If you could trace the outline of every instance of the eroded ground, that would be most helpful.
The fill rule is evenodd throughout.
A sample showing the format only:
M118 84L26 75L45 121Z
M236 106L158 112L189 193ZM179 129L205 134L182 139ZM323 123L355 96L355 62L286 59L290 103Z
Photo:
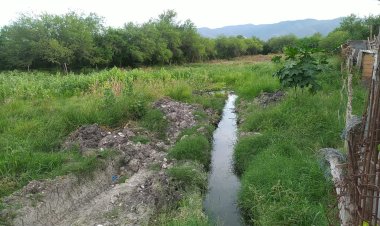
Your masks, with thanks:
M197 121L194 115L196 111L204 110L199 106L194 106L164 98L154 103L154 107L162 111L169 125L164 139L160 139L152 133L128 123L124 128L110 131L95 124L82 126L71 134L63 145L63 149L77 148L84 155L99 155L108 149L118 152L106 160L100 159L103 163L102 167L98 169L89 176L70 175L59 177L53 180L33 181L19 191L3 200L7 207L2 214L6 214L11 220L11 224L18 225L138 225L147 224L157 208L164 206L180 198L180 194L174 190L170 180L164 171L174 164L166 158L167 151L178 139L183 130L197 125ZM215 118L215 112L206 109L206 114Z

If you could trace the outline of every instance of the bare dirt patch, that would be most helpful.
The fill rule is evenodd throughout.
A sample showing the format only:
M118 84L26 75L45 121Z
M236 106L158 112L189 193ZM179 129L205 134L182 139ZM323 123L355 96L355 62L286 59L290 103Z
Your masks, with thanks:
M52 180L32 181L21 190L6 198L4 203L8 207L0 214L9 216L13 215L11 221L12 225L139 225L147 223L157 208L179 198L179 194L172 190L171 183L164 170L170 168L173 163L169 162L166 157L167 151L176 141L182 130L195 126L197 122L194 116L194 111L199 111L200 107L178 102L165 98L154 103L154 107L163 111L169 123L167 134L167 140L161 140L155 137L149 132L141 128L128 125L121 129L110 131L95 124L81 127L68 136L63 145L63 149L77 148L84 154L96 154L107 149L114 149L118 154L105 162L102 168L95 170L92 177L84 177L69 175L56 178ZM148 140L142 144L137 137L144 137Z

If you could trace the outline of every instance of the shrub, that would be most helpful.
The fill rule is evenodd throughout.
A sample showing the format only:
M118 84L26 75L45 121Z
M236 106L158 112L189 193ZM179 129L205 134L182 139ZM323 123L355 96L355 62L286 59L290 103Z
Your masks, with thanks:
M316 79L317 74L322 71L321 65L328 63L325 59L318 60L314 55L318 50L305 47L306 48L290 47L286 47L285 52L286 58L284 66L279 69L274 75L279 78L282 86L287 87L294 88L296 91L298 87L302 89L309 88L310 92L314 93L321 88Z

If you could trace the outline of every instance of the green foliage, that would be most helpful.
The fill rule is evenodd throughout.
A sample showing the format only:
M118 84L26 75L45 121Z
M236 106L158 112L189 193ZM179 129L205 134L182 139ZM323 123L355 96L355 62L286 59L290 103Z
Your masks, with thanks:
M83 67L84 64L92 66L109 61L104 59L102 55L98 54L98 48L95 43L95 37L99 35L102 31L102 20L95 14L84 15L70 12L62 16L43 14L36 16L23 15L17 20L1 30L1 34L5 40L0 47L3 53L0 57L8 58L6 68L22 68L34 66L35 67L49 67L53 64L60 66L67 64L74 67Z
M342 19L340 26L334 31L340 31L347 32L348 38L348 39L353 40L366 40L370 35L370 29L372 26L372 34L374 35L378 34L379 30L380 22L380 15L370 15L367 17L361 18L353 14L352 14Z
M129 114L131 119L137 120L141 119L147 114L148 110L146 104L147 103L143 100L137 98L134 100L130 101L130 103L128 106L128 114Z
M304 48L290 47L286 47L284 53L285 51L286 58L284 66L279 69L274 75L274 76L278 77L283 87L290 87L296 90L299 86L302 90L307 87L311 93L315 93L316 91L320 89L320 85L316 82L316 74L322 71L322 64L327 64L327 62L324 58L320 59L317 59L314 54L318 51L314 49Z
M207 175L202 166L202 165L196 163L192 163L188 162L189 163L184 163L177 166L175 166L167 170L169 176L175 180L178 184L178 186L185 190L189 190L193 189L194 186L199 189L203 191L206 190L207 186Z
M242 179L242 189L240 195L241 205L246 215L249 215L249 221L251 224L268 225L328 225L328 220L326 216L330 210L322 208L321 203L328 203L328 199L333 197L327 195L330 188L326 182L316 160L312 159L305 159L305 157L300 155L289 158L281 156L272 152L265 152L257 156L251 163L257 165L248 169ZM262 176L262 172L266 172L266 177ZM287 170L282 170L277 167L280 167ZM255 170L260 167L259 171ZM251 185L256 182L255 186Z
M273 92L279 89L280 87L278 80L268 75L274 73L275 67L271 64L261 64L259 65L253 65L250 70L244 73L236 83L235 87L236 87L237 94L241 97L248 98L252 98L258 95L263 92Z
M89 175L102 165L101 164L99 156L106 158L110 154L105 151L102 155L85 157L81 156L78 151L74 150L67 152L42 152L38 151L32 152L27 152L19 150L12 150L14 151L0 152L1 161L0 162L0 181L2 182L0 188L0 197L8 195L15 190L26 184L31 180L33 180L65 174L72 173L83 176L84 175Z
M190 86L186 84L177 84L177 86L173 87L170 88L167 94L170 97L175 100L184 102L188 102L190 99L192 95L192 91Z
M314 35L307 37L299 38L297 41L297 46L299 46L305 48L319 48L319 44L320 42L323 38L321 34L319 33L315 33Z
M235 148L234 152L235 164L234 168L238 174L242 174L246 168L250 165L251 160L260 152L263 150L272 143L273 143L273 136L263 135L257 135L259 136L251 137L247 137L240 139Z
M248 48L244 38L242 37L228 37L222 36L217 38L215 42L215 46L217 54L218 57L224 59L229 59L235 57L241 56L246 54L247 48Z
M211 149L209 141L203 136L201 135L193 135L184 138L177 142L175 146L171 149L169 151L168 157L174 158L178 160L190 160L197 161L203 165L207 168L209 166L211 158L211 154L210 153Z
M284 47L291 46L295 46L297 41L297 37L294 35L285 35L283 36L276 37L270 38L267 42L266 53L272 52L273 53L279 53L283 51Z
M325 38L320 41L320 47L326 51L329 52L336 53L340 51L340 46L346 42L349 38L349 33L346 31L334 31L330 33Z
M114 106L116 102L116 98L112 90L113 89L107 88L106 88L104 92L103 101L103 107L104 105L105 109L109 109L113 107Z
M38 15L22 15L13 22L1 28L0 33L0 70L17 69L25 70L36 69L63 70L76 71L83 71L89 68L106 68L114 66L121 67L139 67L145 65L155 65L191 63L214 59L228 59L246 55L276 53L282 52L285 46L299 46L311 48L322 47L329 51L337 51L338 47L348 39L366 39L369 35L369 27L372 27L373 34L377 34L380 26L380 16L376 15L360 18L354 14L343 19L340 26L325 38L317 33L309 37L298 38L294 35L287 35L271 38L265 42L255 37L247 38L242 36L230 37L221 36L215 39L201 37L193 23L189 19L182 22L177 21L177 13L172 10L168 10L159 15L156 19L152 19L142 24L127 23L123 28L115 28L105 27L103 19L97 15L93 13L87 15L74 12L69 12L63 15L42 14Z
M151 131L156 133L160 138L165 138L168 125L168 124L167 120L164 118L164 114L159 110L155 109L149 109L142 119L141 123L143 126L144 127Z
M297 98L288 98L296 94L291 89L283 101L264 108L253 105L246 108L241 114L246 115L244 122L240 127L243 132L258 132L262 135L253 135L240 139L236 146L234 156L235 168L242 176L242 187L239 199L244 215L250 224L265 225L326 225L330 223L335 225L335 219L334 210L329 206L334 205L335 200L331 185L326 181L315 154L316 150L325 147L341 147L343 144L339 136L344 124L342 117L338 117L339 112L344 112L345 106L340 100L341 75L339 71L329 71L321 74L319 79L325 89L315 95L304 95ZM355 84L355 109L362 109L364 103L360 97L366 92L360 85Z
M185 197L179 202L179 206L174 210L172 210L167 213L161 213L158 217L157 222L155 222L156 225L169 226L209 226L211 225L208 220L207 216L203 213L203 200L202 196L199 192L193 191L189 191L191 192L186 192L183 196Z

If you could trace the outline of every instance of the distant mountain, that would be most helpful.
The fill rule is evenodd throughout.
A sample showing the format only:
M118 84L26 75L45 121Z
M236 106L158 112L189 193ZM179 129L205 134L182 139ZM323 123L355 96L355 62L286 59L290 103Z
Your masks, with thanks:
M252 24L229 26L218 28L212 29L204 27L197 30L202 36L214 38L220 35L231 36L244 35L242 36L248 37L255 36L263 40L266 40L272 37L285 35L289 34L293 34L299 37L309 36L317 32L321 33L322 35L326 35L340 25L342 18L338 18L330 20L322 20L308 19L291 21L287 21L271 24L254 25Z

